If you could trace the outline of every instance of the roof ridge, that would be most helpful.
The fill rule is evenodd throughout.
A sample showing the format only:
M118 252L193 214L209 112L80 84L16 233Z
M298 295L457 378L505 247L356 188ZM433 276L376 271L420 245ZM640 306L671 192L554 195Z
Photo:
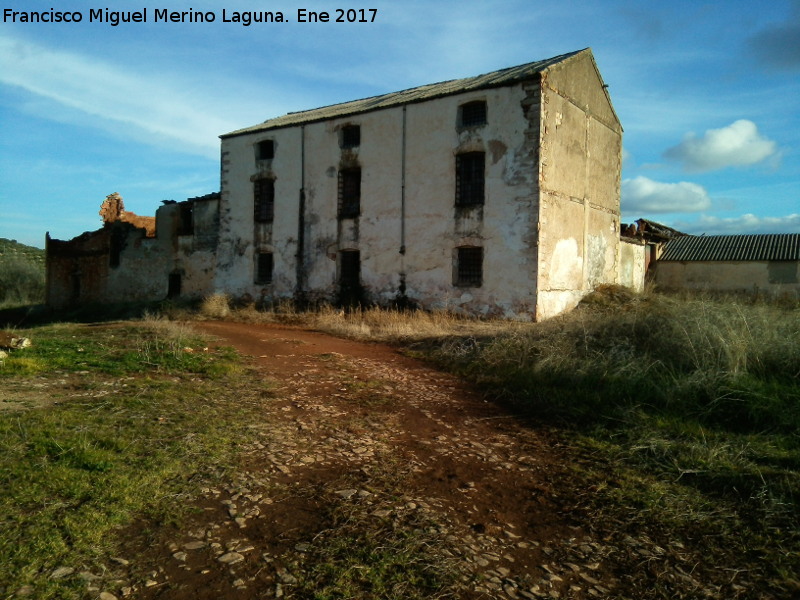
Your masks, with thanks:
M592 52L590 47L540 60L500 69L478 75L425 84L401 90L289 113L269 119L253 126L222 134L219 138L227 138L254 132L345 116L451 95L464 91L504 86L532 76L585 52ZM344 109L337 112L337 108Z

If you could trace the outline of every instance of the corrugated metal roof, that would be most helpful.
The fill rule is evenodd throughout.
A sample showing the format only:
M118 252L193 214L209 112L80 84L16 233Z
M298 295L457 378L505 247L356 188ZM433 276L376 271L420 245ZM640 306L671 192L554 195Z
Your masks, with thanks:
M666 243L659 261L758 261L781 260L800 260L800 234L754 234L752 235L685 236L674 239Z
M508 68L477 76L431 84L391 93L299 112L293 112L283 116L271 119L254 126L234 131L220 136L222 138L232 137L260 131L336 118L412 103L474 90L506 86L529 78L554 65L584 52L592 52L589 48L546 59Z

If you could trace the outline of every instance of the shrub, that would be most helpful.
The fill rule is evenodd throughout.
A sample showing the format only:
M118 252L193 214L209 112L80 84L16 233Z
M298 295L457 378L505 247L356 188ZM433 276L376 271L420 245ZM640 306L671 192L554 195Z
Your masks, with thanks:
M43 303L45 290L45 274L43 266L33 261L17 257L11 257L0 261L0 306L10 306Z
M230 298L225 294L216 293L204 298L200 307L200 314L207 318L215 318L222 319L228 317L230 314Z

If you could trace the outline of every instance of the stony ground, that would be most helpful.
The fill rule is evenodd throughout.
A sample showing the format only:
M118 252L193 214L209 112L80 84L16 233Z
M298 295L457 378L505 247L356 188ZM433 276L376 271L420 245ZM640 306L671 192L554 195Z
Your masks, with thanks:
M609 534L614 524L595 523L577 511L565 454L554 435L526 424L485 401L456 378L437 371L386 346L348 341L291 327L208 322L197 326L250 356L264 377L275 382L274 396L263 403L263 419L252 424L260 440L242 449L241 463L228 470L226 484L204 490L191 517L179 527L135 528L130 532L129 554L113 558L116 581L94 590L104 600L115 598L219 599L305 597L312 567L347 523L372 523L377 529L417 531L434 557L458 576L447 589L451 598L564 598L627 597L625 580L631 565L657 580L689 592L685 597L736 597L736 588L719 589L701 585L692 573L698 561L679 546L658 545L645 535Z

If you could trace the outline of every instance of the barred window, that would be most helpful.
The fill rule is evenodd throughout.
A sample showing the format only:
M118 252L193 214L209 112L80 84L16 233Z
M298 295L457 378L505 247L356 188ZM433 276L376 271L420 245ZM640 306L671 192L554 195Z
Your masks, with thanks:
M479 247L459 247L457 251L456 280L454 285L468 287L480 287L482 284L483 262L483 248Z
M257 222L272 222L274 217L274 198L275 194L274 187L275 179L259 179L254 182L254 220Z
M256 278L255 284L268 284L272 282L273 272L273 253L268 252L257 253Z
M484 201L484 184L485 152L470 152L456 155L456 206L469 206L482 205Z
M264 140L257 143L257 158L260 160L268 160L274 158L274 140Z
M459 108L459 122L461 127L471 127L483 125L487 123L487 105L485 101L474 101L461 105Z
M340 170L338 180L338 214L339 218L351 218L359 216L360 212L361 178L361 169L358 168Z
M342 128L341 130L340 147L344 149L353 148L360 146L360 125L350 125Z

